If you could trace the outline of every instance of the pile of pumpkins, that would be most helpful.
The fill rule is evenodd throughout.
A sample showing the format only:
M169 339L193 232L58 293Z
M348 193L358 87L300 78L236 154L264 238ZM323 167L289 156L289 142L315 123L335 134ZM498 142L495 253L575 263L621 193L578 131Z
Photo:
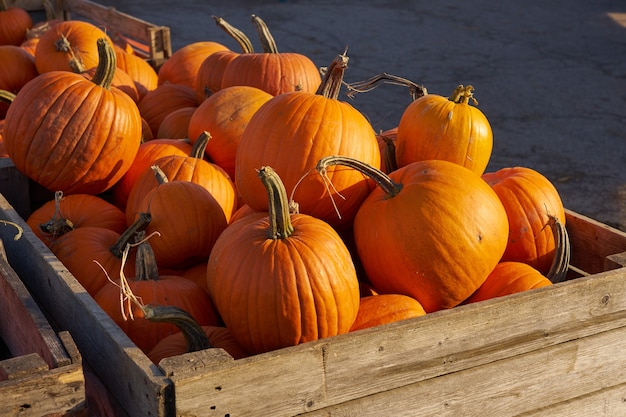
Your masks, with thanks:
M428 93L425 89L407 106L396 129L376 133L366 117L339 97L349 59L343 52L322 69L302 54L279 52L266 24L257 16L251 16L264 50L256 53L246 35L218 17L217 24L239 42L239 52L211 40L182 46L157 70L96 26L80 21L51 21L27 41L25 27L12 39L0 32L0 87L4 101L2 136L6 153L20 171L56 195L31 214L27 223L100 305L153 361L194 348L180 331L184 329L205 340L199 347L219 346L239 358L552 284L566 272L568 251L564 209L558 192L546 177L531 168L517 166L486 173L493 146L492 129L485 115L475 106L472 86L457 86L450 98ZM0 28L9 27L2 16L12 10L0 10ZM154 310L167 305L176 307L158 315ZM120 304L120 288L124 289L124 303Z

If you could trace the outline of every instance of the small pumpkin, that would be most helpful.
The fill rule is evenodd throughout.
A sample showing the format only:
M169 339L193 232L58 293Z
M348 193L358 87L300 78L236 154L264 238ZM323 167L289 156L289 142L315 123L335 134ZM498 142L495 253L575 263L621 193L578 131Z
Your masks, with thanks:
M38 73L34 63L34 59L30 54L20 47L12 45L0 45L0 62L3 62L0 66L0 90L8 91L16 95L24 85L36 77ZM0 119L4 118L10 104L0 101Z
M202 63L207 57L216 52L229 50L226 46L220 43L212 41L199 41L187 44L173 52L171 56L161 66L158 72L158 84L161 85L167 83L182 84L188 86L190 89L195 90L198 71Z
M553 285L549 279L534 268L527 264L520 262L500 262L489 275L486 280L463 304L467 304L504 296L533 289Z
M190 121L197 108L198 107L183 107L169 113L162 121L157 132L156 138L183 139L189 139L188 130Z
M141 116L144 118L150 127L153 137L158 137L158 132L160 125L167 115L178 109L192 107L196 108L199 104L195 96L194 90L186 85L180 84L166 83L159 86L153 90L146 93L138 104Z
M117 64L117 66L129 75L134 80L140 101L148 92L157 88L158 84L158 73L147 61L136 55L123 50L120 48L115 48Z
M425 315L426 313L421 305L418 301L411 297L399 294L379 294L362 297L360 301L359 311L350 331L354 331L373 327L398 321Z
M0 45L11 45L18 46L25 40L27 31L33 26L33 21L29 13L24 8L18 7L8 7L6 1L7 0L0 0Z
M267 188L268 197L271 201L269 213L252 214L230 224L220 236L214 246L207 264L207 285L218 312L233 335L246 351L255 354L348 332L357 315L359 303L359 285L350 253L336 231L326 223L312 216L290 213L286 191L276 172L269 167L259 169L259 176Z
M413 162L432 159L440 159L456 163L469 169L478 175L483 174L489 162L493 146L493 135L490 123L484 114L476 107L469 104L470 100L475 100L473 95L474 91L472 86L459 85L449 98L433 94L427 94L415 100L407 106L403 113L398 126L396 141L396 156L397 165L401 167Z

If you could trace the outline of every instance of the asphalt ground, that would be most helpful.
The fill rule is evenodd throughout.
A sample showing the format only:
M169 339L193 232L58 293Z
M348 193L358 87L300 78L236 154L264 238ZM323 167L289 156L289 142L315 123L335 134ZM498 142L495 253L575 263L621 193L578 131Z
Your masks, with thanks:
M267 23L281 51L306 53L318 66L327 66L337 54L348 48L349 67L345 75L345 82L356 82L384 72L409 79L426 87L430 93L448 96L457 84L474 85L478 106L490 121L494 134L494 148L488 171L508 166L525 166L538 170L551 180L559 191L566 207L626 231L626 2L603 0L529 0L522 2L473 0L411 1L303 1L217 1L101 0L103 4L155 24L169 26L174 50L194 41L209 40L220 42L234 50L239 50L237 44L217 27L211 15L220 16L257 40L249 17L255 13ZM392 85L383 85L375 90L349 99L342 91L341 99L348 101L368 117L377 131L395 127L411 98L406 89Z

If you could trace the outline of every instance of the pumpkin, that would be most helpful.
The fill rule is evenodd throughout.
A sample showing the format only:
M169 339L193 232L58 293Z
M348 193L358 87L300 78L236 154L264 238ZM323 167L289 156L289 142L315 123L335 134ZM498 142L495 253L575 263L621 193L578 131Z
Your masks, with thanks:
M121 234L127 229L125 213L117 207L100 197L89 194L76 194L63 196L61 192L57 192L54 199L46 202L29 215L27 223L33 231L47 246L61 235L79 227L101 227L109 229Z
M274 96L287 92L300 91L312 93L316 92L321 82L320 72L316 65L306 55L292 52L278 52L275 42L264 22L258 16L252 15L252 21L256 25L264 51L260 53L245 53L239 54L226 65L221 82L221 88L239 85L253 86L265 91Z
M269 94L255 87L243 86L233 86L219 91L213 94L200 104L193 114L189 122L187 137L195 141L205 130L211 134L211 138L206 147L206 153L209 158L227 172L231 178L235 178L235 165L237 149L245 128L253 115L264 103L273 97Z
M379 294L362 297L360 301L359 311L351 329L353 331L373 327L398 321L425 315L426 313L421 305L418 301L411 297L399 294Z
M185 268L207 259L215 241L227 225L228 221L221 206L214 196L203 186L193 182L179 180L170 182L158 169L155 174L159 177L160 183L146 194L138 205L133 208L138 211L135 217L144 212L149 213L152 220L146 229L146 233L158 232L159 236L152 238L151 243L158 266L165 268Z
M162 121L157 132L156 138L186 139L189 138L188 133L189 124L192 117L197 108L198 107L184 107L173 111L166 116Z
M147 61L136 55L125 51L120 48L115 48L117 62L117 66L129 75L134 80L140 101L148 92L157 88L158 84L158 73Z
M207 286L217 309L225 324L245 350L251 353L259 353L348 332L356 317L359 304L359 284L349 251L335 230L326 223L314 217L303 214L290 214L286 191L276 172L269 167L261 167L258 174L265 185L271 202L269 213L252 214L230 224L216 241L207 264Z
M116 206L125 211L127 199L133 186L142 173L148 170L151 165L161 157L173 155L189 155L192 150L192 146L189 142L178 139L168 139L163 138L146 141L141 143L132 164L122 178L117 182L113 188L113 202Z
M398 168L395 156L397 133L397 127L381 132L377 134L377 138L381 155L381 170L386 173L389 173Z
M220 348L227 352L234 360L249 356L234 338L228 328L219 326L200 326L194 318L183 310L169 306L144 306L144 316L152 321L169 322L179 327L180 331L162 339L146 354L157 366L162 359L187 353L210 348Z
M351 105L337 99L348 59L345 55L339 55L332 63L317 94L302 91L285 93L274 97L263 104L250 119L238 145L235 167L235 183L244 203L259 211L267 211L268 203L263 186L256 181L257 170L262 166L271 166L279 175L293 200L299 204L300 212L317 217L338 228L349 227L360 204L370 192L371 184L361 173L349 169L330 167L326 173L328 182L318 175L311 175L318 160L329 155L338 154L358 159L375 167L380 167L380 154L374 130L366 118Z
M397 128L396 149L396 160L399 168L412 162L431 159L441 159L462 165L478 175L484 173L490 159L493 145L493 136L491 127L485 115L477 107L469 105L469 100L473 100L474 87L459 85L449 98L432 94L427 94L415 100L404 110Z
M135 103L139 103L139 94L135 83L133 79L123 70L119 68L116 68L115 73L111 82L111 86L116 88L122 91L128 95ZM85 77L91 80L97 72L97 66L89 69L82 73Z
M27 31L34 25L29 13L24 8L18 7L7 7L6 0L0 0L0 45L10 45L19 46L25 39Z
M0 66L0 90L5 90L15 94L27 83L38 75L38 73L34 63L34 59L30 54L20 47L12 45L0 45L0 62L3 62ZM9 106L7 103L0 102L0 120L5 117Z
M195 96L194 90L186 85L168 83L160 85L155 89L146 93L138 104L141 115L147 122L150 127L153 137L158 137L158 132L160 125L167 115L174 111L182 108L195 107L199 104Z
M112 41L105 32L93 24L85 21L69 20L57 23L40 36L35 52L35 64L40 74L51 71L70 71L81 73L93 67L97 66L99 62L98 39L104 39L112 46Z
M331 156L319 161L317 170L324 173L332 163L351 167L374 179L378 185L360 206L353 224L356 249L368 279L379 293L396 293L411 296L421 303L427 313L456 306L472 294L486 279L500 259L506 247L508 232L508 221L505 209L496 194L487 183L470 170L452 162L440 160L429 160L412 163L387 174L357 160L339 156Z
M208 295L192 282L179 276L171 275L160 275L153 255L150 249L149 240L144 240L137 248L135 275L129 276L127 282L129 291L144 304L153 305L176 306L186 311L201 325L217 325L221 322ZM125 303L120 307L120 287L108 282L93 298L98 304L143 352L148 353L160 340L169 335L181 331L173 324L162 322L155 322L145 319L142 308L134 304L130 306ZM135 319L125 319L125 316L131 316Z
M7 113L4 135L6 148L17 169L36 182L53 192L61 191L66 195L80 193L99 194L111 188L128 170L139 147L141 139L141 118L137 106L127 94L110 87L115 70L115 55L105 39L99 39L98 44L101 55L97 73L90 82L84 76L67 71L52 71L39 75L24 86L12 102Z
M552 285L551 281L534 268L527 264L520 262L500 262L489 275L485 282L478 288L476 292L469 297L463 304L467 304L499 297Z
M183 84L195 91L197 74L200 66L207 57L216 52L228 50L227 47L217 42L209 41L200 41L187 44L173 52L171 56L161 66L158 72L158 84L161 85L167 82L177 84Z
M4 119L0 119L0 158L8 158L9 156L7 152L6 153L6 148L4 144L3 133L2 134L4 127Z
M496 171L485 173L482 177L492 188L499 197L506 209L509 220L509 227L508 244L501 260L506 261L515 261L527 263L544 274L548 272L555 256L556 245L552 229L547 227L551 215L555 217L565 226L565 213L563 204L558 192L552 183L541 173L531 168L525 167L506 167Z
M203 159L204 151L206 144L210 137L205 131L201 137L195 142L189 155L184 156L178 155L172 155L164 156L156 160L153 165L158 167L164 174L168 181L189 181L200 185L207 190L222 209L223 217L229 222L233 212L236 210L237 198L236 192L232 181L226 172L218 166ZM146 194L150 192L160 184L152 169L147 169L136 180L129 193L125 210L128 224L133 222L137 213L141 212L140 204Z
M208 56L201 64L196 75L195 88L197 99L201 103L208 97L222 88L222 79L226 66L240 53L227 49L229 50L218 51ZM241 31L228 23L222 17L213 16L218 26L222 29L237 42L243 53L250 53L254 52L252 44L248 37Z

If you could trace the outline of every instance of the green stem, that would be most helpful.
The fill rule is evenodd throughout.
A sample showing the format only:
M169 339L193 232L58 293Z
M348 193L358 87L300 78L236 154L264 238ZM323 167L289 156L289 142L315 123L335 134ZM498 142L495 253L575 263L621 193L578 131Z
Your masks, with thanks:
M135 242L138 243L136 256L135 269L135 280L138 281L150 280L157 281L159 280L159 271L154 253L152 248L145 236L145 231L139 231L135 236Z
M319 160L316 166L316 170L323 175L326 173L328 167L336 165L340 165L349 167L355 169L376 182L390 198L391 198L398 194L402 188L402 184L395 183L390 177L380 170L373 167L372 166L361 161L353 158L342 156L329 156Z
M290 209L287 193L283 183L277 173L270 166L265 166L259 170L258 175L262 182L268 194L269 206L269 220L270 226L268 230L268 237L271 239L282 239L287 238L293 233L294 229L291 222Z
M266 24L261 18L253 14L251 16L251 20L254 25L258 35L264 53L278 53L277 45Z
M194 352L210 348L212 347L204 331L197 321L186 311L178 307L173 306L151 305L149 304L142 307L143 314L146 319L153 322L166 322L176 325L181 331L185 339L187 346L187 352Z
M124 250L128 244L134 240L136 233L140 232L146 229L149 224L151 220L151 216L147 213L140 213L139 217L135 221L131 226L126 229L116 242L110 249L114 256L121 258Z
M0 102L3 102L10 105L14 100L16 96L17 95L7 90L4 90L0 89Z
M253 46L249 38L240 30L234 27L227 22L223 18L216 16L212 16L218 26L236 41L239 45L243 53L253 53L254 51Z
M460 85L455 88L452 94L449 98L449 100L454 102L458 104L468 104L471 99L474 104L477 104L477 100L473 97L474 89L471 85L466 86Z
M105 38L98 38L97 42L99 61L96 71L92 79L92 82L106 89L110 89L116 70L116 56L113 48Z
M192 148L190 155L191 156L198 159L203 159L208 142L211 138L210 132L204 131L200 135L197 139Z

